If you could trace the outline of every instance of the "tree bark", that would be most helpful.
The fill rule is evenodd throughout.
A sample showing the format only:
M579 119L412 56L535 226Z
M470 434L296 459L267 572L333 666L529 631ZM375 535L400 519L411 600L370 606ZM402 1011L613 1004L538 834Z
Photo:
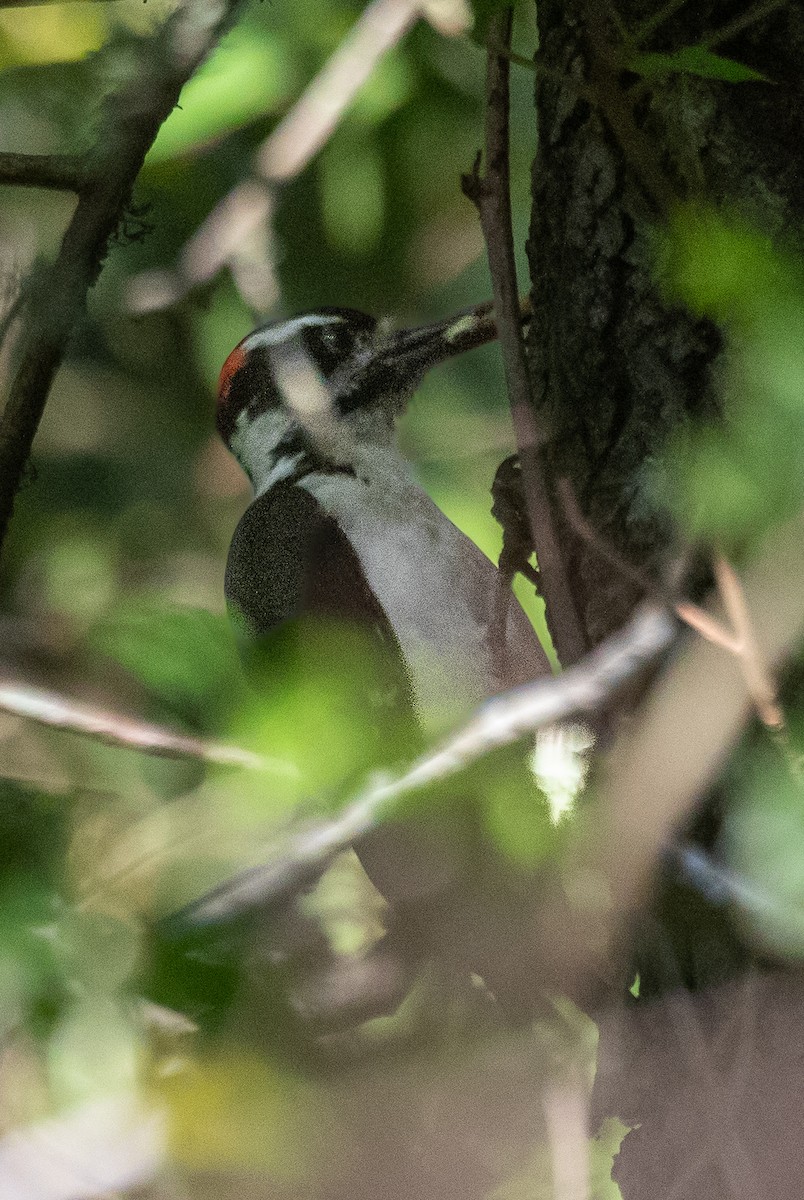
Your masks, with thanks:
M664 490L663 455L669 439L696 417L720 413L716 369L723 336L710 322L696 318L664 299L656 270L657 236L676 202L695 200L730 206L758 227L801 245L804 181L801 169L801 66L804 61L804 10L792 2L762 16L757 5L735 5L732 0L686 0L639 48L669 54L713 34L711 51L749 65L775 81L733 84L677 74L662 82L644 81L610 64L625 31L632 32L661 6L641 0L618 0L619 22L603 0L538 0L540 59L547 69L536 84L538 143L532 178L533 215L528 246L534 312L529 339L529 360L536 407L551 436L546 451L548 476L576 603L590 644L596 644L629 617L640 590L574 530L558 497L558 481L566 478L595 534L634 566L655 579L676 551L676 537ZM731 37L727 36L736 19L754 15L759 17Z

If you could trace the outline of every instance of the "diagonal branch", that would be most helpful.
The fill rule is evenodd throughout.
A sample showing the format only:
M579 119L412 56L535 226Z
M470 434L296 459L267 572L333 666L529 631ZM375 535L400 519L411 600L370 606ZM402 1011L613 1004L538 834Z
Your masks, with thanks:
M496 316L514 429L521 464L526 505L541 577L541 591L545 601L547 622L559 661L566 666L578 661L586 651L586 642L577 612L557 534L543 464L544 431L540 428L533 409L523 342L510 207L509 132L509 57L513 9L508 8L494 18L490 26L486 97L486 173L481 179L477 162L473 173L463 179L464 192L477 206L487 247Z
M183 86L232 21L240 0L186 0L152 37L132 37L127 47L130 63L126 82L103 101L103 115L94 148L87 157L85 183L56 259L32 285L29 300L29 314L23 352L0 423L0 546L4 538L48 393L74 327L84 311L89 288L95 282L146 155L163 121L171 114ZM118 44L107 47L107 55L121 55Z
M212 891L175 918L178 924L202 925L225 920L258 905L275 903L293 894L327 867L335 856L384 822L409 796L464 769L497 748L515 742L525 734L572 717L599 712L661 658L675 638L678 627L664 609L648 605L638 612L629 625L587 656L586 660L555 677L542 678L485 703L471 720L437 747L426 752L397 778L374 779L333 819L289 834L289 840L276 848L265 864L245 871Z

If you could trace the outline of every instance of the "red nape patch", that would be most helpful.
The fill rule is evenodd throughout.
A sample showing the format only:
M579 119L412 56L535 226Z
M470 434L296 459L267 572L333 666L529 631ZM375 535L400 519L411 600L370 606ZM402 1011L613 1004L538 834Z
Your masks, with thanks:
M241 342L230 354L222 367L218 383L217 400L218 406L225 404L227 400L233 378L245 363L246 353Z

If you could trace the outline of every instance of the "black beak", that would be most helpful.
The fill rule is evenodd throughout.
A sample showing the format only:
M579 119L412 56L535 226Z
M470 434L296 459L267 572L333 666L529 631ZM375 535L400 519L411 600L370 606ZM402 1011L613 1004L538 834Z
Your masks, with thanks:
M425 373L434 366L450 358L495 340L498 334L491 303L486 303L445 320L413 329L399 331L378 342L369 360L348 375L341 386L336 386L339 407L342 413L373 406L381 397L398 397L404 402L417 387ZM520 308L520 318L523 324L530 318L530 300L522 300Z
M415 385L427 370L445 360L495 340L498 333L491 303L486 303L453 317L425 326L392 334L377 350L377 361L402 382L406 377ZM520 318L523 324L530 319L531 310L529 299L523 299L520 306Z

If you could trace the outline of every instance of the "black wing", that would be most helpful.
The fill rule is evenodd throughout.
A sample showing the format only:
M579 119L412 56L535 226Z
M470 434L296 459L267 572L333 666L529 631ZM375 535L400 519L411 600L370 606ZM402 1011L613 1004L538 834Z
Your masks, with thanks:
M382 630L383 636L397 643L385 612L366 581L358 557L334 518L325 512L311 494L295 483L280 482L252 503L239 522L230 547L225 580L225 596L236 624L251 638L262 637L292 618L304 616L331 618Z
M268 684L294 670L310 669L311 644L320 646L319 628L335 626L360 633L375 664L381 663L381 679L374 670L366 680L367 694L356 698L357 703L384 712L411 727L414 709L411 687L400 646L385 611L366 580L358 556L338 524L305 489L290 481L277 484L251 504L238 524L230 548L225 577L225 592L228 608L241 637L242 653L255 685Z

